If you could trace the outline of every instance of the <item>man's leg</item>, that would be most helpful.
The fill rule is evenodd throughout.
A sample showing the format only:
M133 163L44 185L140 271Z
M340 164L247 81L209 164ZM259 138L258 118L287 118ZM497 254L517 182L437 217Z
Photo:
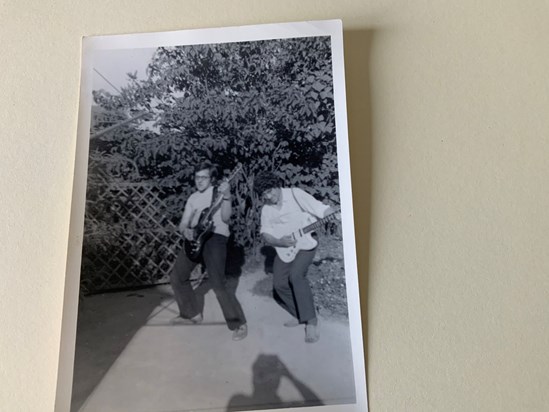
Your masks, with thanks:
M212 237L205 242L203 252L203 256L212 286L222 310L225 319L230 330L234 330L247 323L246 322L242 308L235 295L228 290L225 272L225 267L227 251L227 244L228 238L218 234L213 234Z
M292 315L295 319L298 317L294 296L290 283L290 275L291 263L283 262L277 255L274 260L273 267L273 284L275 299L279 305Z
M297 312L297 316L301 324L311 321L316 322L316 313L313 296L308 279L306 278L307 270L313 259L317 249L306 251L301 250L291 264L289 276L289 280L295 301Z
M198 307L196 296L192 288L190 280L190 275L196 264L187 257L183 248L182 248L176 260L170 276L170 281L179 310L181 318L189 319L194 318L200 314Z

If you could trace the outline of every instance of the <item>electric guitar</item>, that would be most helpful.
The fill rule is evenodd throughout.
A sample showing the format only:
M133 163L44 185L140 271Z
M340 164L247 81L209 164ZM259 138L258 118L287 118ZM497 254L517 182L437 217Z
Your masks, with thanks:
M318 220L310 214L303 212L297 215L295 219L286 223L282 224L276 226L273 232L274 236L279 238L288 235L292 236L296 243L294 246L286 247L274 247L281 261L288 263L294 260L300 250L310 250L316 247L318 243L312 236L312 232L328 222L333 221L338 219L339 210L336 210L328 215Z
M197 224L192 228L194 233L192 241L185 238L184 247L186 255L192 260L195 261L199 260L202 248L206 240L210 237L213 232L214 228L213 216L220 207L223 201L223 194L217 194L215 198L210 206L202 210ZM239 163L230 176L225 179L226 182L230 182L242 169L242 165Z

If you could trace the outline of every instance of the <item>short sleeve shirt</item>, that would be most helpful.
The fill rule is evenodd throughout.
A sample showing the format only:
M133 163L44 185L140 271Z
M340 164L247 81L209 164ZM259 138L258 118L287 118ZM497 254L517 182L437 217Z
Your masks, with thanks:
M211 206L213 193L213 186L211 186L203 192L196 191L189 197L185 206L185 209L189 209L191 216L190 226L193 227L198 223L201 212L205 209ZM221 217L221 208L217 208L219 209L214 213L213 218L214 227L213 232L229 237L230 233L228 224L223 221Z
M303 190L298 188L281 188L281 192L282 200L280 209L275 205L264 205L261 214L261 227L260 232L270 234L278 238L277 227L281 227L286 225L291 221L296 220L297 217L305 212L318 218L323 218L325 211L330 207L324 204Z

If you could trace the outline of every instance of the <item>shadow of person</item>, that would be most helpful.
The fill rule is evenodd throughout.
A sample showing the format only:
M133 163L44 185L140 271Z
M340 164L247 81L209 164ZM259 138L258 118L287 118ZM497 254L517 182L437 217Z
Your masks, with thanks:
M244 247L236 242L233 235L230 236L227 246L227 254L225 270L227 290L234 296L238 287L240 277L242 274L242 269L246 261Z
M227 250L226 267L225 269L227 277L233 278L238 277L242 274L242 269L246 261L245 256L245 251L243 246L236 242L233 235L231 235L228 241L227 246Z
M324 404L317 395L307 386L301 381L296 378L287 368L277 355L272 355L260 354L252 366L253 378L252 376L253 390L252 395L236 394L230 400L227 407L226 412L243 411L278 408L313 406L320 406ZM282 378L286 378L297 390L300 394L303 400L295 401L284 401L278 394L278 392Z
M276 251L272 246L268 246L266 245L262 247L261 246L260 252L265 258L264 265L264 269L265 273L273 273L273 268L274 260L276 255Z

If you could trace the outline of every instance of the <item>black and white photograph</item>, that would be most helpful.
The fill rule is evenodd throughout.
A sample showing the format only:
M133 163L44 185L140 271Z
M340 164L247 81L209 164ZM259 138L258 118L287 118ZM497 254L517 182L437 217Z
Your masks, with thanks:
M340 21L318 21L143 34L90 37L83 40L77 167L72 213L80 224L71 227L71 242L78 246L72 262L77 262L78 296L70 411L79 412L257 411L262 410L367 411L367 396L355 245L346 115L342 29Z

